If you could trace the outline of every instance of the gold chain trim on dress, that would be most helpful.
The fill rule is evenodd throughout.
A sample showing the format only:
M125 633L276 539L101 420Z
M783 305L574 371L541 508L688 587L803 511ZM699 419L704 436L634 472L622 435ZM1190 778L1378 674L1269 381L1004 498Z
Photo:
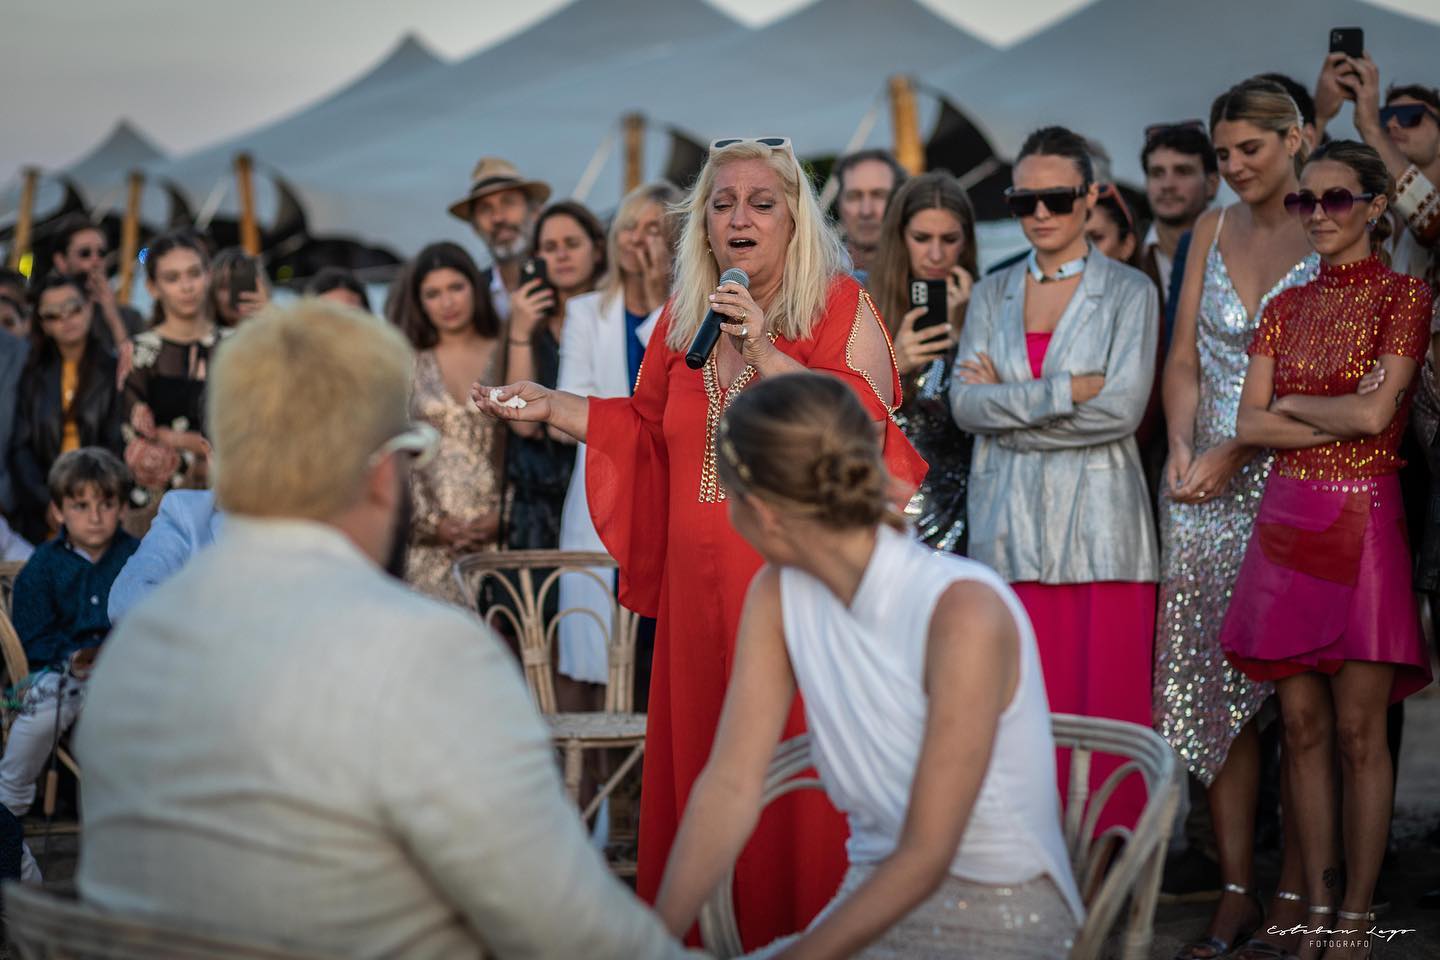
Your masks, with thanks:
M892 364L892 371L898 368L891 339L867 291L862 288L859 292L855 317L846 344L845 358L848 367L864 379L889 415L893 415L903 403L903 398L898 391L892 405L887 404L882 393L868 372L857 367L853 358L853 347L861 328L864 307L868 305L884 337Z
M702 377L707 398L706 435L699 494L699 503L718 503L726 500L726 493L719 479L716 463L717 449L717 437L722 416L734 398L754 379L758 372L754 366L747 364L722 395L720 388L716 353L712 351L703 368ZM777 340L778 334L772 331L766 335L773 345Z

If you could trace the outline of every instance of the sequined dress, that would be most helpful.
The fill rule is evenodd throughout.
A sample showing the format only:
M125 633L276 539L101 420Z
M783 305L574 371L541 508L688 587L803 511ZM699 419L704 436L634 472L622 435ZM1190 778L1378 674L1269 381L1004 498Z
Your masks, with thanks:
M499 509L502 484L496 449L502 424L482 414L471 405L458 402L447 390L433 350L425 350L417 358L411 415L434 426L442 435L436 458L412 478L413 518L405 579L419 590L441 599L462 602L457 588L450 573L456 552L436 540L439 522L444 516L468 522ZM502 351L493 350L489 374L496 375Z
M920 540L940 551L964 554L967 544L966 501L973 437L956 426L948 401L954 354L928 364L905 389L905 401L893 418L929 467L924 481L907 505L905 512Z
M1155 729L1169 741L1191 772L1207 786L1213 781L1228 754L1230 744L1272 691L1270 684L1254 683L1229 665L1219 645L1219 635L1273 459L1262 453L1243 466L1224 490L1202 504L1177 503L1162 495L1160 503L1161 577L1154 674ZM1202 295L1196 332L1201 380L1193 440L1195 456L1234 437L1239 400L1248 364L1248 349L1266 304L1281 291L1311 281L1319 268L1314 253L1298 263L1262 298L1253 317L1246 312L1218 248L1223 212L1205 263Z

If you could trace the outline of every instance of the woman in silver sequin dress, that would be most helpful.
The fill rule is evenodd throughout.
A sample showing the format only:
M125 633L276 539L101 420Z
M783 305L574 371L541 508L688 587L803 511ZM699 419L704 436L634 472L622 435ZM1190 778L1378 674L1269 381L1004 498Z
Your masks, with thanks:
M907 506L906 513L921 540L939 550L965 554L968 529L966 521L967 487L973 438L954 423L948 400L955 345L963 322L977 265L974 211L962 185L947 172L931 172L909 180L899 188L888 204L869 284L893 340L897 368L902 376L904 402L893 418L930 467L925 479ZM945 281L949 324L915 330L915 324L926 314L927 307L911 307L910 288L913 281Z
M1246 81L1216 99L1210 125L1222 175L1242 202L1201 216L1192 239L1163 386L1170 451L1160 505L1162 564L1155 665L1155 725L1208 790L1225 890L1205 938L1187 947L1178 957L1218 957L1261 922L1260 906L1252 897L1254 827L1260 749L1253 719L1273 688L1252 682L1228 664L1217 640L1270 468L1270 453L1240 446L1234 438L1238 403L1248 362L1248 349L1264 305L1281 290L1311 281L1318 267L1302 228L1284 211L1283 196L1296 188L1296 159L1302 148L1298 109L1281 87L1261 81ZM1299 884L1298 856L1282 877L1282 890ZM1295 901L1283 897L1276 909L1296 914Z

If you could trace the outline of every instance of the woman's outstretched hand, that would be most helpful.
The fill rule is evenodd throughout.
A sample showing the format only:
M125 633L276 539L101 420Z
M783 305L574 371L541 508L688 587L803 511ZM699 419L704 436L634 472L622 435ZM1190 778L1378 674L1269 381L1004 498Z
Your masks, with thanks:
M552 390L530 381L523 381L501 387L497 387L476 383L471 387L471 398L480 412L498 419L527 422L546 422L550 419Z

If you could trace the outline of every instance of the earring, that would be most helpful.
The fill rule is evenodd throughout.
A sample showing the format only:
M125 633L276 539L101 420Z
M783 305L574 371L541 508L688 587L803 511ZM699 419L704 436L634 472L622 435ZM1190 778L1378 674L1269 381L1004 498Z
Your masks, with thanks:
M1378 218L1373 218L1367 221L1367 228L1372 231L1375 229L1378 223Z

